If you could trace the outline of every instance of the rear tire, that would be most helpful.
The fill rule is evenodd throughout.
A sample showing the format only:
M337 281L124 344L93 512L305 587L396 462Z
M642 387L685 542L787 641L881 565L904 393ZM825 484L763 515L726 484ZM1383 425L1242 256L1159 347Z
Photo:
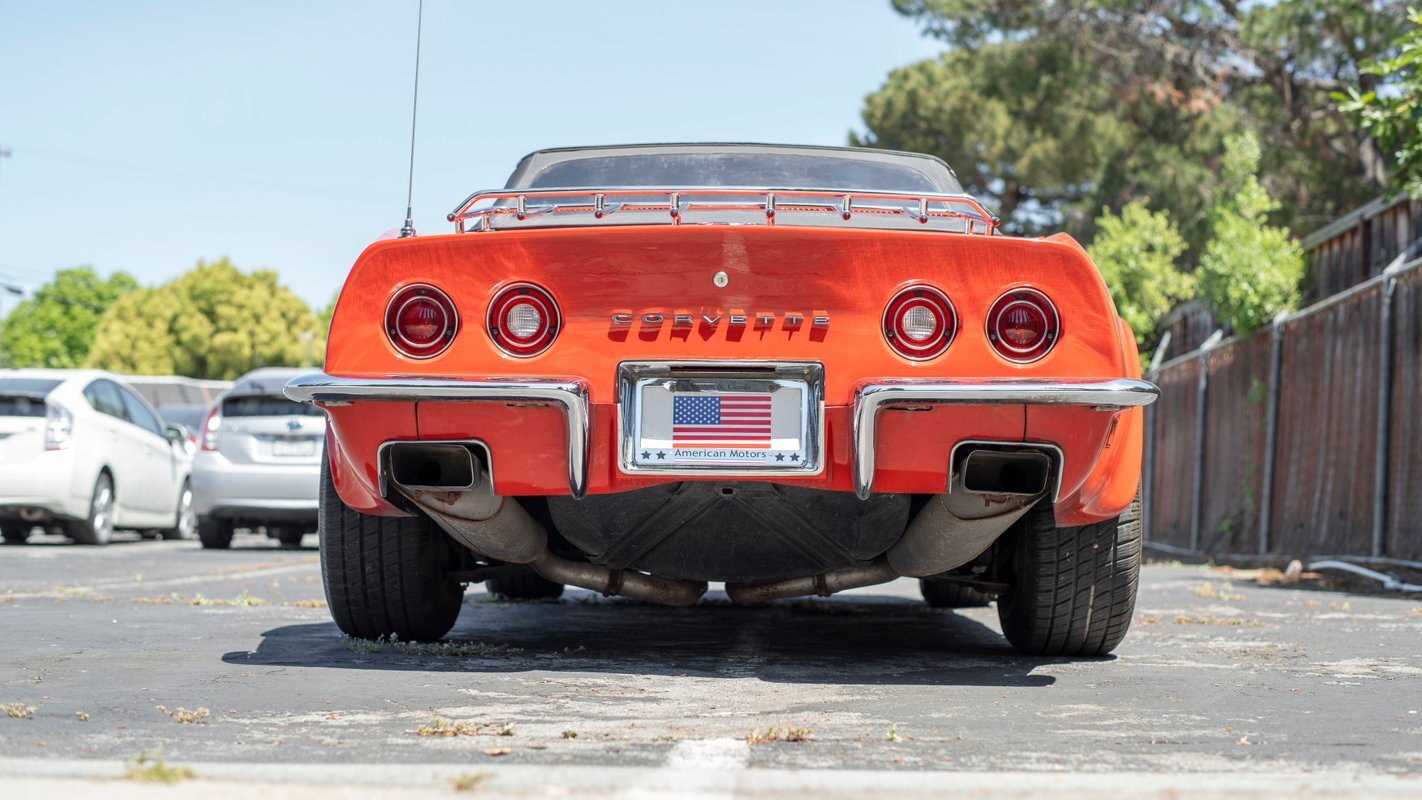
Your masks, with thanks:
M294 528L284 527L276 530L275 537L282 546L290 548L297 548L301 546L305 531L298 527Z
M1132 618L1138 588L1142 543L1139 497L1120 518L1079 527L1056 528L1050 502L1039 504L1010 528L1012 589L998 600L998 613L1004 635L1016 649L1026 654L1056 656L1102 656L1111 652L1125 636Z
M963 608L987 606L991 599L989 595L973 587L945 580L920 579L921 594L929 606L936 608Z
M234 538L235 526L231 521L212 518L199 518L197 522L197 534L203 549L229 549Z
M565 589L564 585L547 579L536 573L530 573L507 575L486 580L486 586L489 591L510 600L540 600L555 599L561 596Z
M112 479L107 472L101 472L96 482L91 501L89 513L86 519L73 521L67 527L68 534L76 543L88 545L103 545L110 541L114 528L115 493Z
M3 539L3 543L9 545L21 545L26 543L30 533L32 526L27 524L11 524L0 527L0 539Z
M329 460L323 452L320 490L319 535L323 580L329 609L339 629L349 636L367 639L390 637L403 641L432 642L440 639L454 626L462 606L463 586L450 575L451 549L447 538L427 516L385 517L361 514L347 507L337 494L330 473Z

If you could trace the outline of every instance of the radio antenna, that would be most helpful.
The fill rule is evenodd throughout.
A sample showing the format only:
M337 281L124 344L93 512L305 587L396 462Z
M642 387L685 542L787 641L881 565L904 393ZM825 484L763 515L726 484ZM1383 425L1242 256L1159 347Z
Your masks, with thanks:
M416 233L413 225L412 211L413 174L418 103L419 69L421 44L423 0L419 0L419 7L417 21L417 34L414 83L412 110L411 135L407 190L407 209L404 224L400 231L400 238L414 237Z

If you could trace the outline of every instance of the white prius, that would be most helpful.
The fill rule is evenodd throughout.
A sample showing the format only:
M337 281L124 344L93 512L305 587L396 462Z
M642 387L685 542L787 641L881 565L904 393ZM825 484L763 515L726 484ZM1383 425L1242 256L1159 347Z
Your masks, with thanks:
M162 532L166 537L191 538L196 527L190 479L191 461L180 429L166 427L157 413L117 375L97 370L23 370L0 370L0 530L6 543L23 543L36 526L66 535L81 544L107 544L116 528Z

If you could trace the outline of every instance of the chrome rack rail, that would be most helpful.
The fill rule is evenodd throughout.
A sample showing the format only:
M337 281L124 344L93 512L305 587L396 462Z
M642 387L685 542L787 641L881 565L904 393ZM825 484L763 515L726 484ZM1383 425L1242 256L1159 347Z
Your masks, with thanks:
M857 214L862 219L893 219L926 225L933 222L961 225L963 234L991 235L1000 221L975 198L966 194L916 193L878 191L728 187L633 187L625 188L559 188L480 191L470 195L446 216L462 234L470 222L474 231L487 231L537 219L544 224L579 225L596 224L616 214L640 216L628 223L682 225L688 215L753 213L767 225L774 225L779 216L806 214L817 220L852 222ZM591 216L591 221L575 220L574 215Z

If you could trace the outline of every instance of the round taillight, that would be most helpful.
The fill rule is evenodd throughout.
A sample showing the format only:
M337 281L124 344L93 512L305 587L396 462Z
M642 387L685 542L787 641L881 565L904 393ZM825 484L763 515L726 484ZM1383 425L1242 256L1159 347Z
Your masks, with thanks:
M994 302L987 317L987 333L989 340L1000 355L1009 360L1020 363L1035 361L1046 355L1060 338L1060 321L1056 309L1046 295L1036 289L1018 288L1005 293Z
M490 337L499 348L508 354L519 357L531 357L544 351L552 344L561 327L561 318L559 310L551 295L541 287L531 284L521 283L507 286L496 295L489 305L486 323Z
M951 343L956 333L958 321L954 308L945 294L933 287L919 285L906 288L895 295L886 306L883 318L883 332L890 346L900 355L911 360L927 360L941 355Z
M429 358L443 352L455 338L458 326L458 317L452 301L441 290L426 284L417 284L402 288L391 300L386 309L386 330L392 345L403 354L413 358Z

